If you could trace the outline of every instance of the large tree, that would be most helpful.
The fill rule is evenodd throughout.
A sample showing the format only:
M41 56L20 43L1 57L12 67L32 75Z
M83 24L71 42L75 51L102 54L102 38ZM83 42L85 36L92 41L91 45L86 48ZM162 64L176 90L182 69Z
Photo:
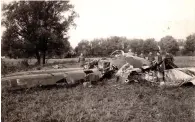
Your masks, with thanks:
M189 53L194 53L195 49L195 34L191 34L193 35L189 35L186 39L186 41L184 47L185 51Z
M174 54L176 54L177 51L179 51L179 45L175 38L174 38L171 36L166 36L162 38L161 39L159 43L160 47L161 47L162 51Z
M91 46L89 41L87 40L82 40L82 42L81 40L75 48L76 53L79 55L82 53L86 56L89 56L91 52Z
M76 50L77 54L80 54L82 51L85 55L90 56L109 56L113 51L118 50L125 50L125 51L127 50L129 41L125 37L111 36L112 37L104 38L94 39L90 41L84 40L80 41L75 49L75 52Z
M69 1L16 1L8 4L4 4L2 9L3 13L3 17L2 24L6 29L3 35L2 40L2 47L3 53L13 57L17 51L23 56L30 57L34 56L37 58L39 65L41 62L45 64L46 55L52 54L56 55L60 55L65 52L69 50L70 44L68 41L68 37L67 33L71 25L75 26L74 19L77 15L74 10L74 6L69 3Z
M102 41L105 39L95 39L90 42L91 48L91 55L96 56L102 56L104 51L104 49L102 45Z
M106 39L105 40L102 44L102 48L103 46L105 50L103 51L106 51L106 54L109 55L114 51L117 50L123 50L124 48L124 43L123 43L126 38L122 37L114 36L112 36Z
M131 51L132 49L133 54L134 53L140 54L143 50L143 44L145 42L141 39L132 39L130 42L130 46L129 44Z
M151 52L155 52L159 50L158 45L154 38L148 38L150 39L146 39L144 42L143 47L143 51L146 55L147 54Z

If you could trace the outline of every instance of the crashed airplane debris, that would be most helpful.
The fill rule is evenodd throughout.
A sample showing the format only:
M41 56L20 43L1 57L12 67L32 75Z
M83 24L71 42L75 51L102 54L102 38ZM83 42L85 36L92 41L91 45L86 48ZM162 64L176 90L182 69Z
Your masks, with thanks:
M195 85L195 67L181 68L176 68L178 67L174 64L166 61L166 59L163 60L163 61L159 63L152 66L142 66L142 68L133 68L133 66L128 63L121 67L116 74L118 77L122 78L123 83L129 83L133 81L136 82L142 81L153 82L158 84L162 86L181 86L187 84ZM163 78L163 73L158 70L160 65L162 65L164 62L165 67L164 72L164 81ZM170 67L168 68L170 69L166 69L166 66Z
M92 82L100 80L103 80L105 77L106 76L112 72L114 73L115 67L113 67L109 69L103 68L106 66L107 68L108 64L110 67L110 62L109 62L106 60L101 60L99 61L98 62L98 67L93 68L89 69L91 68L70 68L50 70L39 70L23 72L14 73L1 78L2 84L2 86L6 86L12 90L13 89L29 88L37 86L55 85L59 85L74 86L75 84L79 84L85 82Z
M163 79L161 74L156 68L163 63L169 64L164 60L159 64L154 65L156 66L150 66L150 62L146 59L135 56L125 53L121 50L115 50L110 56L110 57L97 60L92 60L94 61L87 62L84 68L65 68L61 69L43 70L39 70L23 72L20 72L8 75L1 78L2 86L6 86L11 89L32 88L30 87L53 85L61 85L70 86L78 84L82 84L85 86L90 85L98 81L101 81L105 79L110 78L114 75L117 79L117 81L121 81L123 83L138 82L142 81L159 83L159 85L176 86L180 86L186 83L190 83L195 85L195 67L187 68L175 68L169 69L164 71L164 82L158 82Z

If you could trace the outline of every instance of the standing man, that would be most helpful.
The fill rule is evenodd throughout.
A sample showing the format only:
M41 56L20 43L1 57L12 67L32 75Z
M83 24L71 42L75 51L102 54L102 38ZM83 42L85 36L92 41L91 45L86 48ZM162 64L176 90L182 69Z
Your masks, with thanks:
M132 51L131 50L130 48L128 52L129 55L133 55Z
M140 55L141 58L145 58L142 52Z
M157 52L157 62L160 63L163 59L162 58L162 54L161 56L160 52Z
M154 59L155 61L155 58L152 54L152 52L150 52L148 56L148 59L150 62L152 66Z
M164 81L165 80L164 76L164 72L165 68L164 69L165 65L164 67L164 61L158 68L158 73L157 77L160 77L157 79L161 81L162 79ZM162 62L163 61L162 54L159 52L157 52L157 60L158 64Z
M78 62L80 63L80 67L83 67L85 62L85 56L84 58L83 53L81 53L81 55L79 57L79 61Z
M174 62L174 59L172 54L168 53L167 52L165 57L171 62Z
M177 67L174 63L174 59L172 54L168 53L166 53L165 60L165 68L168 69L177 68Z

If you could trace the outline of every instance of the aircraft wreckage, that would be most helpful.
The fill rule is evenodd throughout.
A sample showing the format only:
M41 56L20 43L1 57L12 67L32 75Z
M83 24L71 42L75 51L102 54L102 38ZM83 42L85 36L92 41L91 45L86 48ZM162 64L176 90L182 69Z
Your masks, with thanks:
M123 83L140 82L150 82L159 83L159 85L175 86L179 86L183 85L187 83L192 83L190 84L195 85L195 67L181 68L176 68L174 67L164 70L164 79L162 83L162 75L157 75L159 74L158 67L163 64L170 65L165 59L160 63L156 63L150 67L150 62L146 59L135 56L125 53L121 50L115 50L108 58L104 58L87 62L84 68L70 68L58 69L40 70L21 72L10 74L1 78L2 86L6 86L10 89L14 89L29 88L39 86L57 85L70 86L74 86L80 84L86 84L88 83L93 84L94 82L101 81L104 79L109 78L113 76Z

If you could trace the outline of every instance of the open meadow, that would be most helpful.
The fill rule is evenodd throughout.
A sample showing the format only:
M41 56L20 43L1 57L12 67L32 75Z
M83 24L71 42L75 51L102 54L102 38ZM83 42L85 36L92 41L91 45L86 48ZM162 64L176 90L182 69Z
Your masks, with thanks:
M195 66L195 56L175 56L177 57L173 57L175 58L175 62L179 67L190 66ZM48 64L59 63L68 63L72 62L74 63L78 61L78 58L66 58L62 59L46 59L46 63ZM2 59L6 62L13 65L17 65L21 63L24 59ZM29 59L28 61L29 65L31 65L35 64L37 60L35 59ZM99 58L86 58L86 60L93 59L101 59Z
M98 85L91 88L85 88L82 86L78 86L74 88L55 88L57 87L43 89L37 88L30 89L26 91L18 91L12 92L2 91L2 116L1 120L4 122L36 122L34 121L41 122L91 122L128 122L130 121L137 122L195 122L195 87L191 86L190 87L168 88L162 88L146 83L140 84L136 83L128 85L121 84L111 80L103 82L105 84ZM180 67L195 66L195 57L183 57L175 57L175 63ZM67 59L62 59L59 61L64 60L63 64L66 64ZM56 62L60 60L55 59Z

